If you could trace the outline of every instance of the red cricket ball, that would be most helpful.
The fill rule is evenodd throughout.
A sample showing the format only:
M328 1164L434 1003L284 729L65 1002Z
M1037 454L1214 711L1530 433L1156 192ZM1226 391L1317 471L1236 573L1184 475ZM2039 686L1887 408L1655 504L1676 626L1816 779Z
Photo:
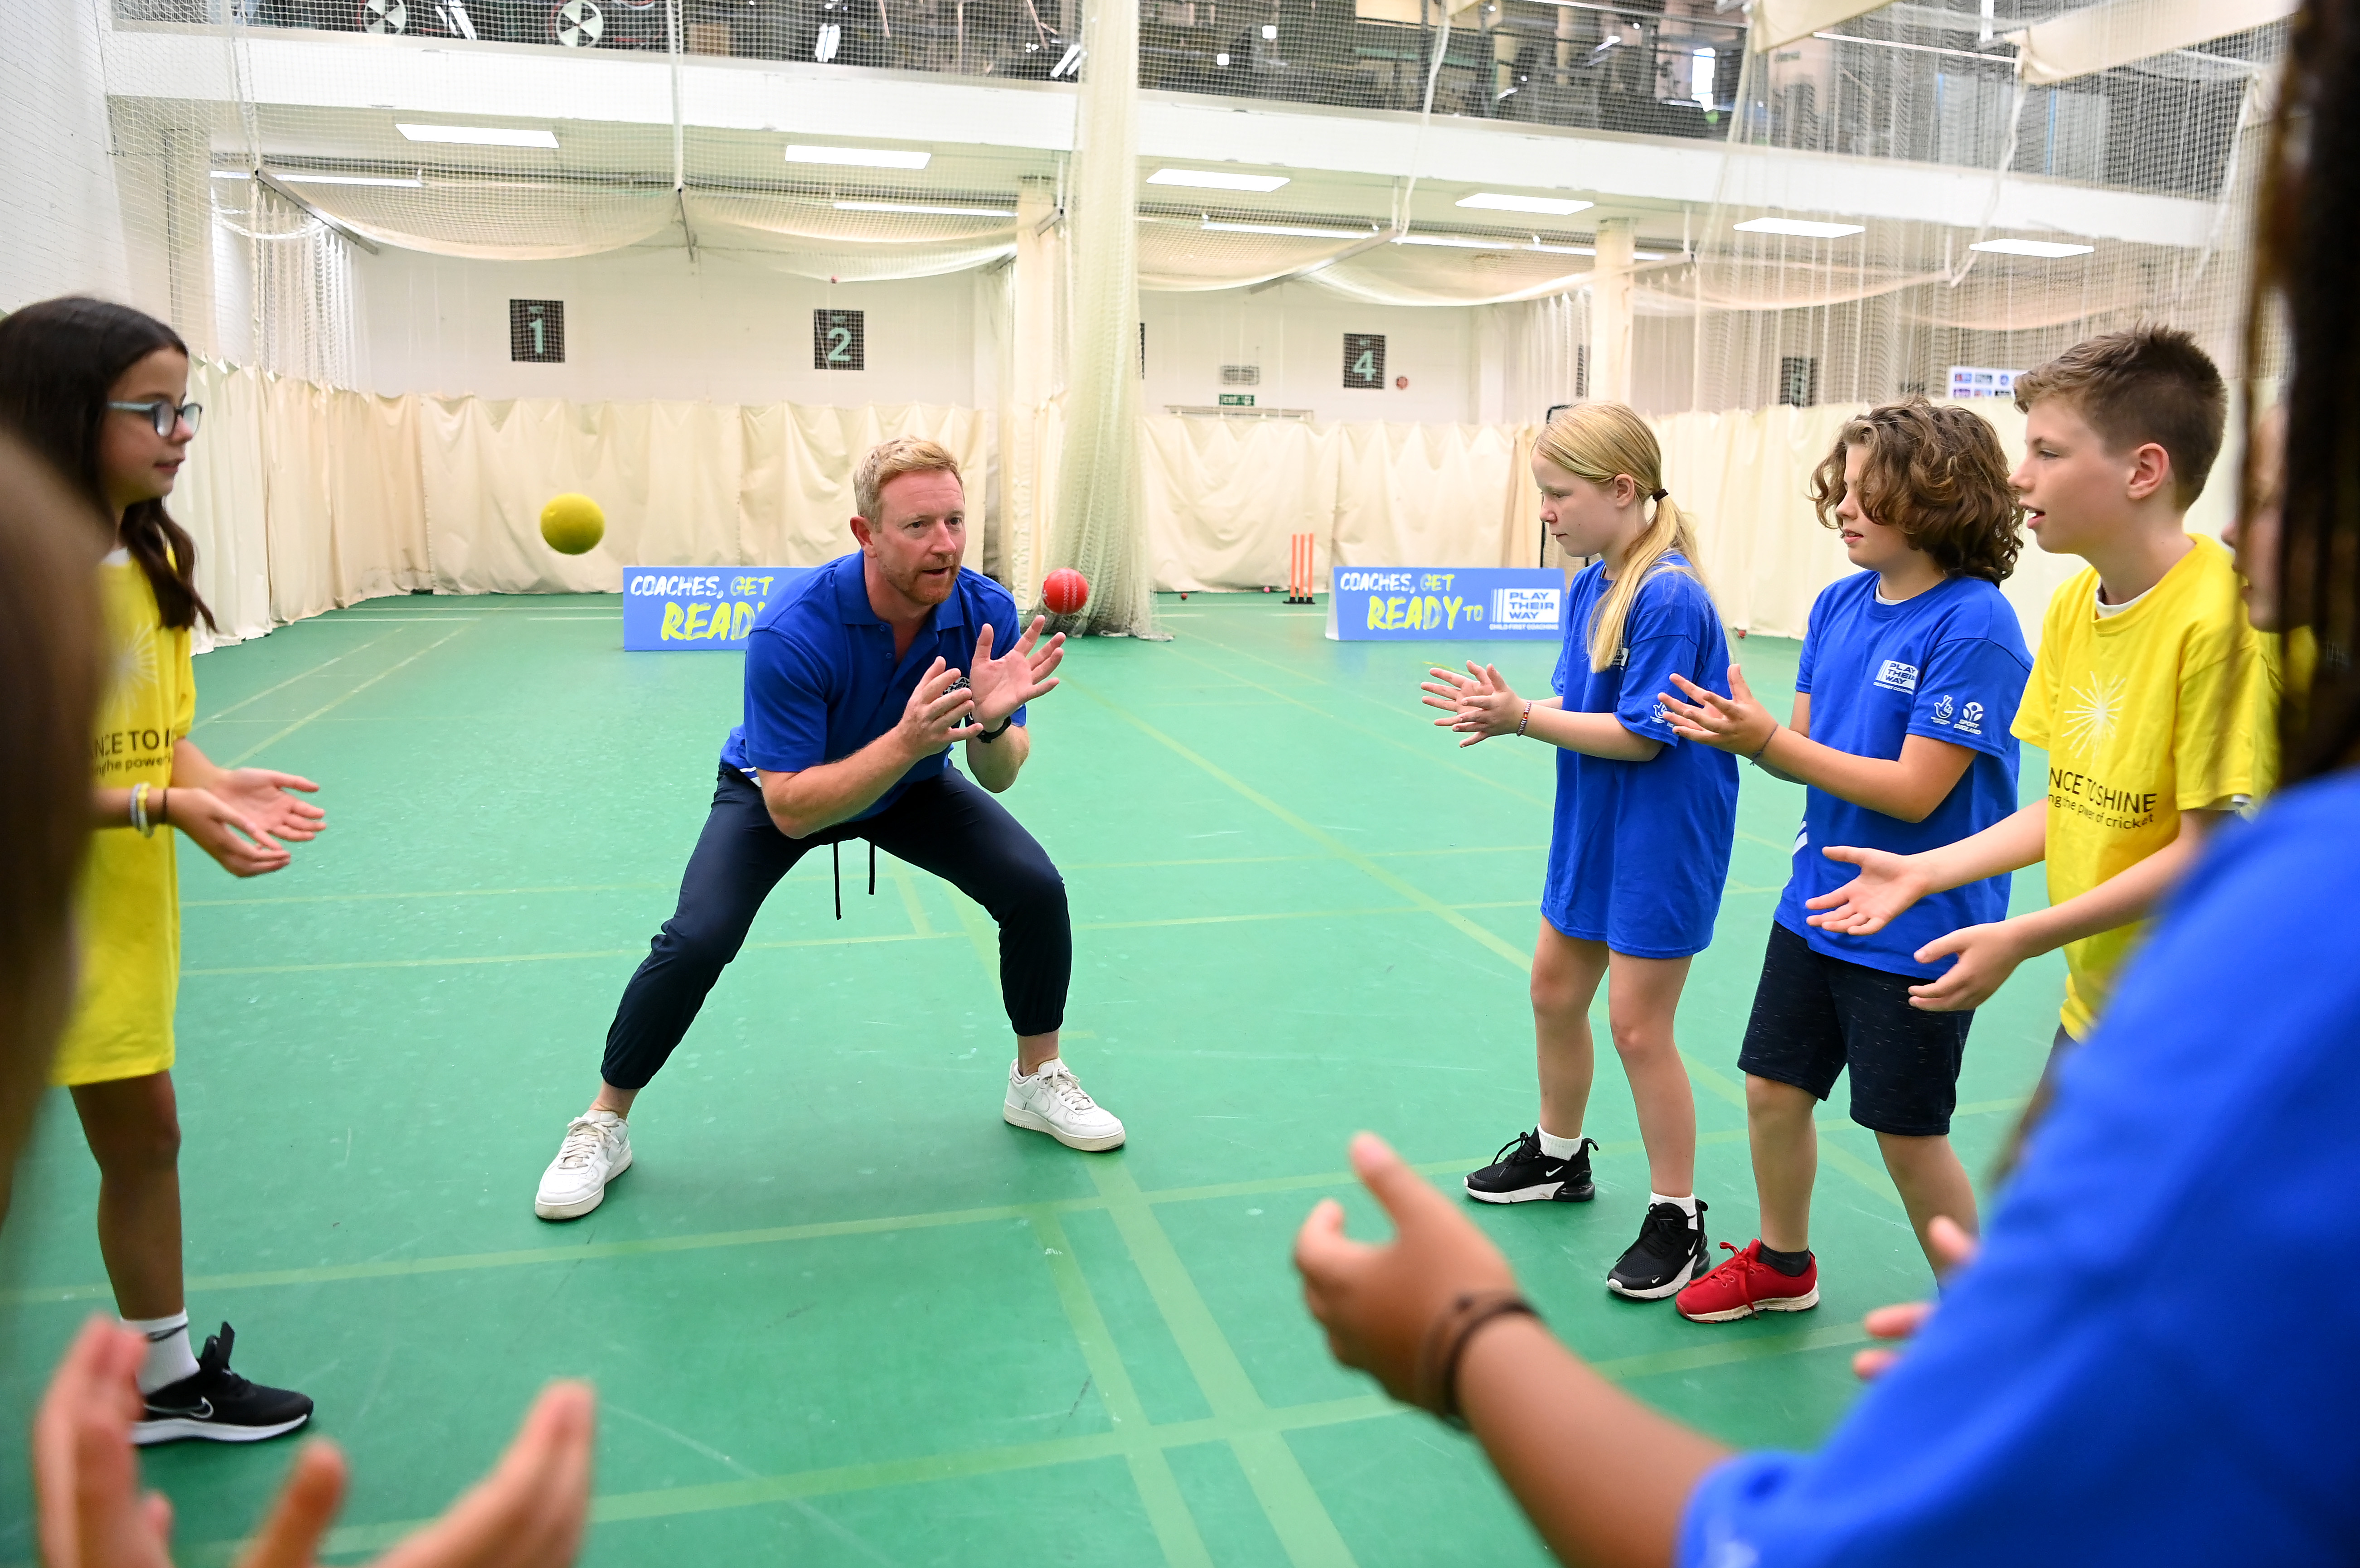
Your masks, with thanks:
M1087 602L1089 588L1087 579L1077 570L1063 568L1050 572L1042 583L1043 600L1048 609L1060 615L1071 615L1079 611Z

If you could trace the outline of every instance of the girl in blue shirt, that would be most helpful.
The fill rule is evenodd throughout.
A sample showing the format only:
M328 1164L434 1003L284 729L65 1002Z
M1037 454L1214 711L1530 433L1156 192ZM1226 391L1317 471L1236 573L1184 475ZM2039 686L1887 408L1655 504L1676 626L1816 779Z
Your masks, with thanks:
M1647 425L1626 406L1590 402L1561 410L1537 440L1532 467L1544 497L1540 517L1569 557L1600 557L1572 582L1552 698L1524 700L1490 666L1469 665L1466 676L1437 668L1423 690L1466 746L1493 735L1522 735L1559 748L1551 844L1531 983L1542 1096L1539 1126L1509 1140L1493 1164L1467 1176L1468 1196L1482 1203L1586 1202L1595 1195L1583 1126L1595 1062L1588 1011L1601 982L1606 983L1612 1040L1631 1085L1649 1165L1652 1192L1639 1236L1608 1273L1607 1289L1627 1299L1670 1297L1710 1268L1702 1204L1692 1192L1696 1124L1690 1085L1674 1040L1673 1018L1692 957L1710 944L1732 844L1737 789L1734 758L1680 738L1656 696L1679 677L1724 691L1729 653L1719 615L1693 565L1693 534L1661 484L1659 445Z
M1728 697L1673 677L1689 700L1665 702L1684 739L1751 758L1766 771L1808 786L1805 814L1738 1062L1746 1078L1749 1135L1760 1203L1762 1236L1676 1300L1684 1317L1713 1323L1816 1306L1818 1269L1807 1237L1817 1149L1813 1112L1847 1073L1852 1120L1873 1131L1930 1263L1939 1263L1928 1230L1938 1215L1975 1229L1975 1193L1947 1138L1972 1011L1929 1011L1913 1005L1911 987L1938 978L1955 960L1919 964L1915 953L1956 928L2005 918L2010 879L2002 874L1942 894L1867 937L1810 926L1806 901L1849 879L1852 868L1823 855L1823 845L1860 844L1910 854L1968 838L2016 811L2018 746L2010 731L2032 663L2014 609L1999 592L2020 550L2019 507L1994 429L1970 409L1916 399L1874 409L1846 426L1815 476L1812 495L1822 523L1837 529L1858 572L1828 587L1815 603L1802 648L1791 724L1780 725L1732 669Z

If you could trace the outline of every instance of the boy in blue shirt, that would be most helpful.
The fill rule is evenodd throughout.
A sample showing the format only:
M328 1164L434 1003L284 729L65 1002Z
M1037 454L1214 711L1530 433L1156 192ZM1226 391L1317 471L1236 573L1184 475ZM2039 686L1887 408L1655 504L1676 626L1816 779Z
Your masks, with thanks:
M2032 663L2015 612L1998 590L2019 551L2019 510L1994 430L1972 411L1914 398L1852 420L1814 477L1814 503L1862 571L1827 588L1815 604L1803 646L1791 726L1777 724L1732 669L1729 698L1673 676L1689 701L1665 700L1682 737L1750 757L1769 772L1807 785L1807 808L1741 1054L1763 1234L1676 1299L1683 1316L1710 1323L1816 1306L1818 1272L1807 1230L1817 1154L1813 1111L1849 1070L1852 1120L1873 1130L1923 1247L1937 1215L1974 1229L1975 1194L1947 1138L1971 1014L1913 1007L1908 987L1938 978L1949 962L1918 964L1915 952L1952 929L2005 918L2010 879L2003 873L1943 893L1869 936L1835 933L1808 924L1806 902L1849 878L1852 869L1819 853L1827 844L1865 844L1906 854L1954 843L2005 819L2016 809L2018 749L2010 729Z

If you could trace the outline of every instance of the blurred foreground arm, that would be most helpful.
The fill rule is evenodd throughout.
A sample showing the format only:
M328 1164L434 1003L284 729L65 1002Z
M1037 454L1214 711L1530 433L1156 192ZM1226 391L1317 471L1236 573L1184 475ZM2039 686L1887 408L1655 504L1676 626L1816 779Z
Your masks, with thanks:
M170 1508L158 1493L141 1497L130 1429L142 1410L133 1377L146 1347L142 1335L95 1318L83 1329L59 1367L35 1421L34 1450L40 1549L45 1568L169 1568ZM595 1397L585 1384L560 1381L542 1390L497 1468L442 1517L377 1560L379 1568L566 1568L580 1552L586 1522L595 1430ZM348 1472L335 1446L315 1440L302 1448L268 1519L238 1560L239 1568L310 1568L342 1500Z
M1387 1247L1357 1243L1344 1236L1341 1205L1323 1200L1300 1231L1295 1254L1309 1305L1338 1361L1374 1375L1391 1396L1441 1415L1456 1406L1551 1550L1564 1563L1610 1566L1671 1563L1685 1507L1697 1481L1729 1451L1634 1401L1591 1370L1531 1316L1514 1312L1484 1318L1461 1340L1457 1327L1471 1320L1467 1302L1499 1300L1515 1290L1513 1273L1490 1239L1373 1135L1363 1133L1351 1145L1355 1170L1394 1222L1397 1238Z

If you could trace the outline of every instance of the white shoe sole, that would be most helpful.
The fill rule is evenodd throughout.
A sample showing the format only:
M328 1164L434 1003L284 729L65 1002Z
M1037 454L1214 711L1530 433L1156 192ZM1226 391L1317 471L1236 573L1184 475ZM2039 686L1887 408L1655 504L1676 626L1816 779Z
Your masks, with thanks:
M552 1204L544 1202L537 1195L534 1209L536 1215L544 1220L566 1220L581 1217L595 1210L604 1201L607 1186L631 1167L632 1158L628 1149L620 1163L609 1171L606 1181L585 1198L567 1203Z
M1003 1119L1007 1124L1020 1128L1046 1134L1065 1146L1081 1151L1103 1151L1121 1146L1125 1142L1126 1133L1120 1129L1111 1134L1094 1137L1084 1137L1068 1133L1036 1113L1017 1105L1003 1103Z
M1594 1190L1590 1195L1575 1198L1561 1198L1557 1196L1567 1183L1555 1181L1507 1192L1485 1192L1468 1185L1466 1189L1467 1196L1473 1201L1501 1204L1541 1201L1590 1202L1594 1196Z
M1722 1312L1699 1314L1681 1312L1680 1315L1692 1322L1704 1323L1731 1322L1771 1312L1797 1312L1814 1308L1819 1304L1819 1295L1815 1286L1810 1291L1800 1297L1766 1300Z
M1700 1258L1692 1263L1688 1270L1662 1286L1645 1289L1625 1287L1610 1276L1606 1283L1609 1291L1625 1299L1642 1301L1661 1300L1674 1295L1710 1271Z
M229 1426L220 1422L186 1418L171 1418L134 1423L131 1441L137 1447L185 1439L194 1439L224 1443L253 1443L277 1437L303 1426L310 1419L309 1413L291 1421L267 1426Z

